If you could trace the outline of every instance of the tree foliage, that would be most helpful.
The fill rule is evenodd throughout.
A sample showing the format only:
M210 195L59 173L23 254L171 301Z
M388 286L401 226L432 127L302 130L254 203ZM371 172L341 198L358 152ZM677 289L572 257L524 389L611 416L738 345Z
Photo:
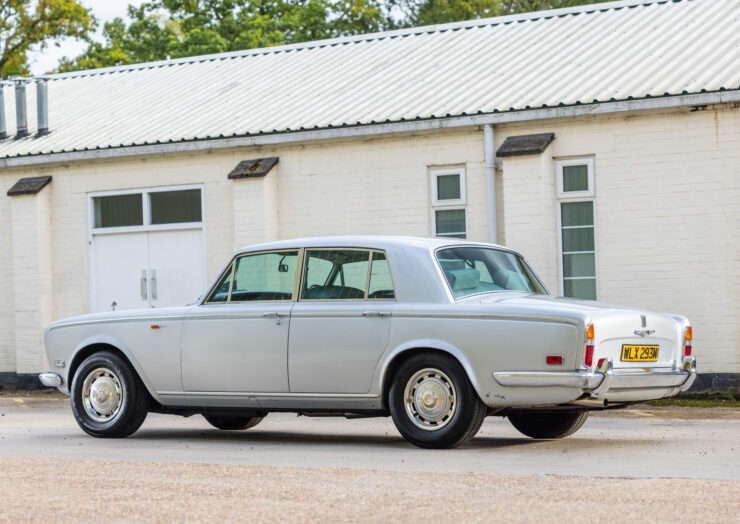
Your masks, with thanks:
M82 55L61 61L60 71L86 69L279 45L391 29L443 23L575 5L590 0L152 0L138 7L128 6L128 23L119 18L105 24L103 28L103 42L91 41L88 48ZM58 2L70 2L74 0L54 0Z
M384 14L378 1L374 0L154 0L136 8L129 6L128 16L132 21L127 25L119 18L105 24L103 29L104 43L93 42L82 56L61 62L60 70L65 71L206 54L277 45L377 31L385 27Z
M437 24L497 16L501 13L501 0L392 0L391 7L397 9L402 16L397 23L400 27L412 27Z
M55 39L65 37L85 39L94 28L95 20L91 13L76 0L0 0L0 77L5 78L16 75L28 75L28 51L33 48L42 49Z

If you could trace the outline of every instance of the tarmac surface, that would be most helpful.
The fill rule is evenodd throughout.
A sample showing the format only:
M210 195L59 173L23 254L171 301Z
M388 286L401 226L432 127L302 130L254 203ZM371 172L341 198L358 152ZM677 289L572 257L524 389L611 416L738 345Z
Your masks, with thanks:
M74 422L67 398L60 395L20 396L0 394L0 522L21 520L153 522L176 521L277 521L383 522L415 519L518 522L590 520L648 522L691 521L740 522L740 408L655 408L641 405L627 410L593 413L580 431L566 439L534 441L519 434L504 418L488 417L476 439L455 450L422 450L409 445L400 437L389 418L359 419L297 417L293 414L272 414L252 430L233 432L213 430L201 416L186 418L151 413L140 430L129 439L95 439L84 434Z

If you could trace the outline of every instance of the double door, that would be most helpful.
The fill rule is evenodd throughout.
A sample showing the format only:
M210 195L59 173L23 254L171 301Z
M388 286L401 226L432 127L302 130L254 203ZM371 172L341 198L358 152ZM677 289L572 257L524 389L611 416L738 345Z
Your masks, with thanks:
M202 228L181 230L102 234L94 236L92 241L93 277L93 308L95 312L185 305L194 302L206 286Z

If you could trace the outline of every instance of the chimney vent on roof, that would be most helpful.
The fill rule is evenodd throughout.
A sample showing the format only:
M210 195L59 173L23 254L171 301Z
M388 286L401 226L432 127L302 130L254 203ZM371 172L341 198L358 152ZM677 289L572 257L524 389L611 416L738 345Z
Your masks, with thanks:
M25 89L26 83L25 79L20 78L15 80L15 97L16 119L16 128L17 130L15 138L23 138L29 134L27 125L26 102L26 91Z
M0 80L0 140L7 138L7 128L5 110L4 91L5 83Z
M47 78L43 77L38 77L36 81L37 118L38 128L37 137L43 136L49 134L48 113L48 91Z

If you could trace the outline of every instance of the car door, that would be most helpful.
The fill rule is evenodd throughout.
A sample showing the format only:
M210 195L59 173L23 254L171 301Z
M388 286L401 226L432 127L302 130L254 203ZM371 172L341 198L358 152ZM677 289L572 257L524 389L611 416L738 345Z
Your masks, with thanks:
M300 299L292 310L289 343L289 367L290 391L297 393L365 393L369 391L373 374L378 361L388 344L392 311L395 303L395 295L390 271L385 252L355 249L306 249Z
M183 387L185 391L220 392L288 392L287 355L290 314L297 291L297 268L299 250L290 250L244 254L236 257L204 303L190 310L184 323L182 345L182 365Z

